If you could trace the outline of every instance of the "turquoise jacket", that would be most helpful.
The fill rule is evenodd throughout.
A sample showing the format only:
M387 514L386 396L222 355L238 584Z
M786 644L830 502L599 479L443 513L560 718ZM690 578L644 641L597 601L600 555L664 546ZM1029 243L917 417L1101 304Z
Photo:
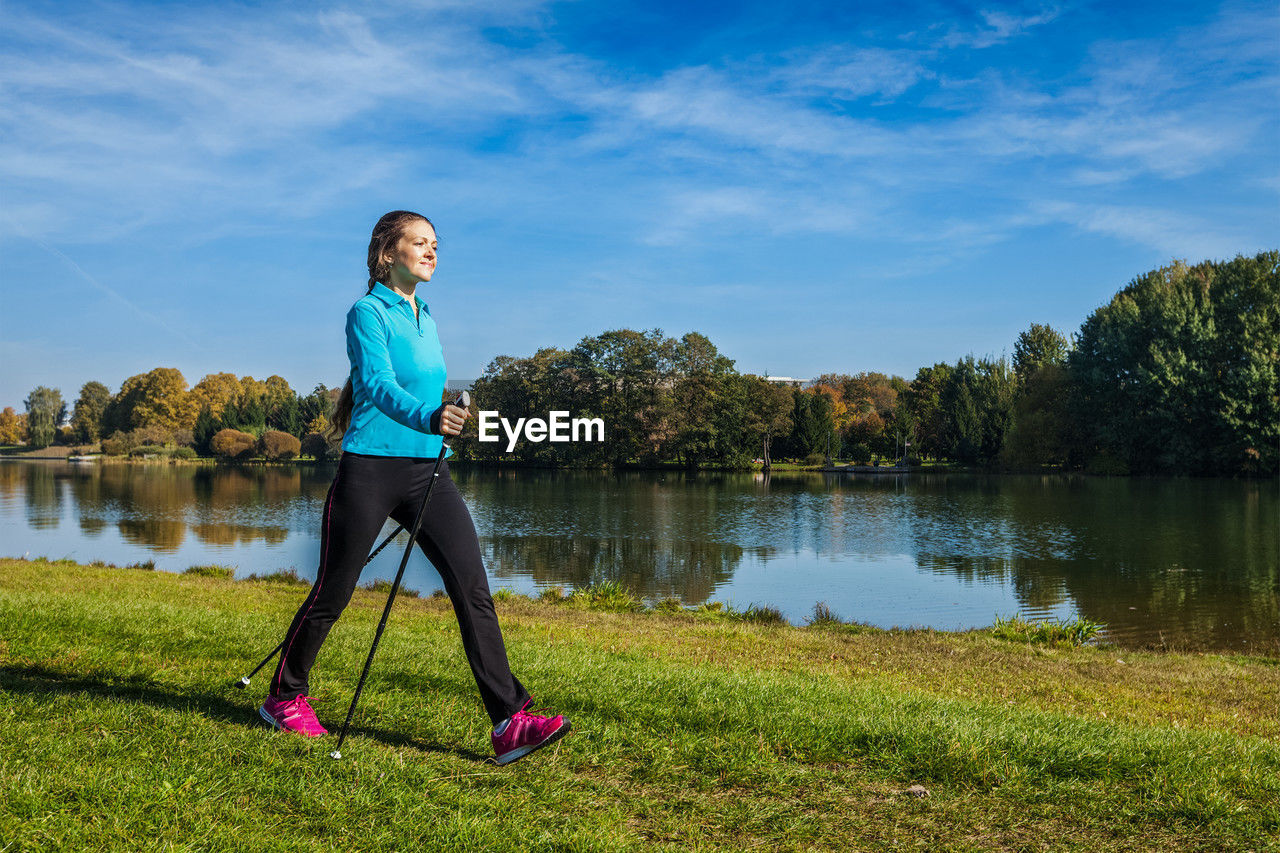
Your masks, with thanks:
M378 456L437 457L443 441L442 435L433 434L433 415L439 410L446 382L446 369L437 329L425 302L414 295L419 309L417 317L407 300L379 282L368 294L357 301L347 315L346 335L353 390L352 420L341 443L344 451Z

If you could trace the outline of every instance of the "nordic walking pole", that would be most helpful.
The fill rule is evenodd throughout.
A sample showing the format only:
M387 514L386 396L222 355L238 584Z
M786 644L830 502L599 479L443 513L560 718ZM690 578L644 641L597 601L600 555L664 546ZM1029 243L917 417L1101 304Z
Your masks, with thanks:
M247 675L241 677L234 686L242 690L247 688L250 684L251 678L255 675L280 652L286 641L283 640ZM404 529L403 525L398 525L393 532L384 539L365 561L364 566L368 565L391 541L397 535Z
M438 476L439 468L449 448L448 444L443 442L441 448L432 470L432 474L409 536L409 540L393 583L378 627L339 737L337 747L330 753L330 757L336 760L341 758L341 750L376 651L409 559L433 489ZM454 402L455 406L465 409L469 407L469 392L463 391Z

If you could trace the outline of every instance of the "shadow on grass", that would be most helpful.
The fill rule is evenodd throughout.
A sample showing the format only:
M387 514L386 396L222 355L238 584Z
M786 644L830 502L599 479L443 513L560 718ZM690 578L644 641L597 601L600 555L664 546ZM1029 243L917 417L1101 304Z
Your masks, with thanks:
M52 695L86 695L97 698L131 701L167 710L201 713L211 720L233 724L267 727L253 706L247 710L243 704L232 701L216 692L181 691L155 684L145 676L133 675L128 676L71 674L39 665L0 666L0 691L30 695L38 699ZM492 756L433 740L424 740L370 726L352 725L347 737L366 736L387 746L439 753L478 763L491 762ZM337 741L338 725L331 734L335 746ZM344 702L340 717L345 719L347 706ZM230 681L225 688L228 692L234 689ZM344 744L344 750L351 749L350 744Z

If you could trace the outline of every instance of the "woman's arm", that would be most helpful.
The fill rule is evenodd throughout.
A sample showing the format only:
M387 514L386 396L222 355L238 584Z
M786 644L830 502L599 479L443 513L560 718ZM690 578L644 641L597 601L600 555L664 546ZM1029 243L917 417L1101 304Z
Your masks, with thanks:
M346 328L348 346L354 369L376 408L381 412L399 423L421 432L438 434L441 404L424 402L408 392L397 382L387 346L388 332L384 319L375 307L365 302L357 302L348 313Z

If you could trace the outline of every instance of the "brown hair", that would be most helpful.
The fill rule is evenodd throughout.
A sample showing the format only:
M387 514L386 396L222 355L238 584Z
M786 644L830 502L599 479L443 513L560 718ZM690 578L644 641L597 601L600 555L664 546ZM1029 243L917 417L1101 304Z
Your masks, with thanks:
M399 241L408 225L415 221L424 221L434 229L435 225L425 216L411 211L397 210L383 215L374 227L368 249L367 264L369 275L367 292L371 292L377 283L386 283L392 268L386 257L390 249ZM331 412L326 438L335 443L341 440L349 426L353 407L353 386L349 376Z

